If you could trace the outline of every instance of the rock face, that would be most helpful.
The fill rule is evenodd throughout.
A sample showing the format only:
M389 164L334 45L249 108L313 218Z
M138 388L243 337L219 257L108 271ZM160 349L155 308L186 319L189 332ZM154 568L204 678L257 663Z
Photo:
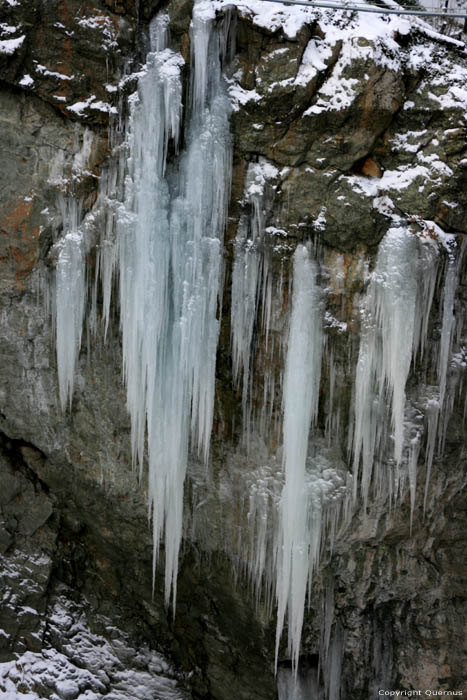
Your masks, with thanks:
M231 123L234 142L232 192L225 246L226 273L217 367L216 400L210 474L193 457L186 489L186 528L175 617L163 607L163 572L152 582L152 544L147 521L147 484L139 482L131 464L129 419L125 407L118 311L114 304L106 339L100 323L87 318L71 410L60 410L53 330L53 283L57 249L66 225L63 201L73 196L89 222L89 307L92 303L100 231L106 223L102 187L114 146L121 142L128 95L134 91L148 45L148 26L163 2L34 2L7 0L0 11L2 161L0 215L1 316L0 415L0 541L2 593L0 616L0 691L52 698L144 697L267 700L277 697L274 669L274 621L266 595L256 602L245 572L251 562L252 492L260 478L272 480L281 461L281 380L289 316L292 258L298 243L311 240L315 245L324 295L326 340L315 441L321 445L334 469L345 475L353 465L347 448L354 421L353 391L360 338L359 310L381 239L394 226L405 227L418 239L437 247L439 259L424 355L414 359L407 384L407 404L427 422L419 458L413 518L407 485L400 479L401 498L376 485L366 510L359 504L342 523L331 552L325 544L302 634L302 674L315 678L320 664L325 700L377 698L379 689L462 690L465 628L465 393L467 284L463 237L467 232L467 62L463 45L435 34L425 24L271 6L252 0L236 13L219 1L217 21L235 25L235 41L225 70L234 110ZM268 332L255 317L248 363L252 389L247 398L233 375L230 321L234 261L251 233L257 209L261 209L258 253L267 261L272 300ZM438 386L451 248L442 245L447 233L457 237L453 321L443 415L433 420L443 426L428 477L430 417L428 396ZM191 2L174 0L168 4L172 45L189 63ZM280 672L286 675L290 657L283 641L279 653ZM245 404L253 434L248 452L245 446ZM93 308L101 316L101 291Z

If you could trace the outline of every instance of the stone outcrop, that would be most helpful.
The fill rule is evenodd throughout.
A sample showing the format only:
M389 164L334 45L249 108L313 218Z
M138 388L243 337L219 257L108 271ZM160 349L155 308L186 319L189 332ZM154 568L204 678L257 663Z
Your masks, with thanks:
M0 172L0 354L0 540L2 595L0 646L0 691L34 692L43 697L142 697L147 688L156 697L267 700L277 697L274 676L274 622L263 602L256 606L234 544L247 540L245 473L270 459L281 436L277 431L249 458L241 446L241 391L232 384L229 314L231 266L239 219L252 209L244 190L248 164L267 162L276 170L264 183L266 237L263 243L275 284L284 281L274 300L271 333L278 339L286 328L291 258L298 242L310 238L317 243L327 295L327 327L341 393L342 444L332 458L345 469L354 364L358 347L359 319L355 309L379 242L396 219L423 237L439 239L440 232L467 235L466 56L462 44L434 35L424 24L401 23L398 32L367 34L356 16L315 13L294 32L286 22L286 6L268 24L253 9L237 13L235 55L226 70L235 110L232 117L234 152L232 194L226 242L226 282L218 361L218 381L210 479L193 459L187 491L187 523L175 618L164 609L161 571L152 590L152 543L148 526L145 476L140 484L131 464L125 391L122 383L118 309L113 311L106 340L88 324L79 363L72 409L64 414L59 406L51 309L55 246L64 226L60 196L75 196L98 242L100 218L99 179L121 134L126 95L134 90L147 47L148 23L162 2L32 2L8 0L0 10L0 107L2 168ZM465 330L459 323L457 365L452 364L453 408L443 454L434 461L424 516L424 453L420 459L415 518L411 528L408 493L398 507L372 501L367 517L360 511L322 559L303 636L303 661L315 674L326 618L343 634L342 698L368 699L383 687L461 690L463 630L465 625L465 505L463 468L466 460L464 412ZM407 391L413 401L433 379L432 355L440 335L441 284L438 280L425 360L412 370ZM189 61L190 2L169 2L172 41ZM258 326L253 367L260 405L266 366L281 372L282 352L262 350L262 331ZM331 368L326 364L321 390L319 430L336 408L330 404ZM108 653L108 660L70 651L78 635ZM455 314L466 317L466 266L461 270ZM19 674L15 656L50 667L48 672ZM95 269L95 248L90 247L88 265L91 286ZM285 646L280 649L280 664L288 666ZM273 414L280 414L280 396L275 396ZM143 687L139 696L131 679Z

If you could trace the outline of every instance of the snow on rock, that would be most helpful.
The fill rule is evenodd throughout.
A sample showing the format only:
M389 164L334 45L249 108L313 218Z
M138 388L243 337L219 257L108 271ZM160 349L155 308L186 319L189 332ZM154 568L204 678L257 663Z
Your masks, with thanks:
M239 111L241 107L250 102L259 102L261 99L261 95L255 90L246 90L239 85L232 81L229 81L228 91L234 111Z
M17 38L11 39L0 40L0 54L8 55L12 55L17 49L21 47L25 39L25 34Z
M117 108L109 104L99 100L97 100L95 95L91 95L87 100L77 102L67 107L68 111L72 112L78 116L84 116L87 110L89 109L107 113L117 114Z
M316 38L311 38L303 54L301 63L296 77L294 81L296 85L305 85L319 73L327 68L327 61L332 55L332 50L328 44L324 41Z
M27 87L31 86L34 84L34 80L29 74L25 74L19 83L20 86Z
M76 76L72 75L68 75L54 71L51 71L44 66L36 62L35 68L36 72L37 72L41 75L48 77L53 77L58 79L67 81L71 80Z
M85 601L73 602L66 588L59 595L52 598L42 652L26 651L11 661L0 663L0 695L7 700L12 700L20 697L29 700L48 698L71 700L78 698L89 700L100 700L109 696L114 700L148 700L152 698L163 698L167 700L185 700L189 697L180 684L180 680L164 657L145 646L136 646L112 621L101 616L91 618L94 626L104 630L102 634L91 630L88 620L89 610Z
M2 35L6 35L13 34L18 31L18 27L6 24L7 23L0 23L0 32Z
M459 111L464 123L467 118L467 67L453 61L451 56L446 48L433 43L413 47L410 51L408 57L408 65L415 71L425 70L429 72L429 78L423 79L417 89L417 94L426 95L431 103L426 106L431 109L437 107L443 110L455 109Z

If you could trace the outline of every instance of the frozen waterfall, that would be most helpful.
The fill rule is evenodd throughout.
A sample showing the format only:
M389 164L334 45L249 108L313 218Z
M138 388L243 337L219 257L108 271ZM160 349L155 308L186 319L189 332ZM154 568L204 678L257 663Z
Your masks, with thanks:
M163 10L150 24L150 49L144 69L140 73L137 92L129 97L130 113L119 164L103 176L98 203L106 207L96 259L102 281L104 334L107 330L113 275L118 268L124 373L131 424L132 459L142 471L146 444L149 469L149 504L153 527L155 569L162 537L165 545L165 597L168 604L172 591L175 608L178 556L182 533L183 490L190 449L204 462L208 460L213 414L216 354L218 341L224 231L230 190L231 144L229 121L231 107L221 71L221 53L228 43L214 26L214 7L201 2L195 4L191 26L191 75L189 107L182 113L182 55L168 48L168 14ZM57 245L55 314L60 402L64 408L71 403L76 365L80 347L86 299L85 253L90 244L82 223L78 201L60 198L64 235ZM93 287L90 327L95 330L97 284ZM179 151L184 116L183 151ZM123 201L118 201L118 190L123 190Z
M324 615L319 668L298 671L305 606L322 551L328 551L362 504L365 515L373 497L392 504L409 492L411 526L414 519L419 456L425 454L428 484L433 461L442 448L451 403L450 370L456 335L455 299L461 258L454 239L437 233L425 240L396 219L380 243L371 273L368 251L359 282L357 320L348 310L348 321L359 321L359 344L340 342L348 356L346 368L328 329L348 326L326 311L325 256L318 245L296 243L296 237L275 228L268 239L267 197L281 180L278 167L257 154L246 169L241 215L233 245L231 324L232 376L234 389L240 387L243 428L239 445L232 446L231 462L242 451L242 469L237 470L241 507L230 509L243 520L238 538L242 571L247 571L258 602L265 588L268 609L277 601L276 658L281 699L313 697L338 700L340 672L346 637L329 601ZM214 3L197 2L193 9L188 95L184 104L184 58L170 46L168 13L161 11L149 25L150 50L135 93L129 97L129 116L119 164L102 176L98 202L104 212L88 328L95 331L98 314L98 276L102 282L103 335L107 334L114 277L118 278L124 374L131 425L131 455L141 474L145 460L148 464L149 510L153 528L155 572L162 542L165 559L165 600L175 606L179 551L182 538L183 495L190 453L201 465L208 463L214 410L215 375L223 277L224 234L230 190L231 166L230 103L221 69L222 51L228 43L214 21ZM64 411L71 403L87 298L86 254L90 245L78 201L60 198L64 234L56 246L55 320L60 403ZM433 358L426 358L436 287L443 287L439 312L439 347ZM427 381L421 398L410 391L410 372L417 362ZM328 414L318 423L319 387L329 386ZM279 659L281 636L287 628L287 661ZM274 248L278 231L287 242ZM319 673L325 676L323 695ZM341 445L347 432L347 450Z
M166 23L163 18L151 27L152 51L148 56L146 73L140 80L131 115L129 131L129 151L125 201L119 224L120 270L120 297L124 363L132 428L133 457L142 467L146 429L148 447L150 508L152 512L155 567L161 539L165 533L165 594L167 603L172 589L175 600L179 548L182 534L183 491L190 445L204 461L208 459L213 410L216 351L219 329L218 306L222 268L222 244L229 191L230 164L229 103L225 91L220 67L219 40L210 18L198 12L195 4L191 29L192 55L191 107L186 117L185 148L175 162L167 160L168 143L171 139L176 150L180 135L182 87L180 73L183 62L182 56L165 47Z

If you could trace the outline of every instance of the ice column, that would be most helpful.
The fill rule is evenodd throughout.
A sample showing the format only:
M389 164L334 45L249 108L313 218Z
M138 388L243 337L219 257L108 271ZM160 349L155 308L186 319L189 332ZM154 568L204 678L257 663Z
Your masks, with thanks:
M354 498L356 494L360 462L362 466L361 492L366 505L374 461L378 464L386 437L384 430L386 405L390 406L394 448L393 452L396 465L401 463L404 441L405 388L413 352L418 341L415 322L417 299L417 272L418 258L416 237L403 228L394 228L389 230L380 244L375 267L361 311L361 338L355 383L355 420L353 440Z
M299 244L294 255L292 308L284 380L283 464L285 473L285 481L280 508L280 522L277 549L277 575L276 592L278 604L278 613L276 639L276 662L286 611L288 615L288 644L293 667L297 669L308 577L317 554L312 544L320 539L313 536L313 495L307 487L306 463L310 429L317 417L323 339L320 291L316 281L317 267L306 247Z
M56 345L60 402L63 410L71 403L73 392L75 368L81 344L86 295L86 286L84 244L84 233L79 227L81 217L80 206L73 198L67 199L61 197L59 202L65 234L58 245L58 257L56 269L55 287L56 297L55 301Z
M128 407L131 415L133 456L141 468L147 431L150 507L153 521L154 567L157 562L160 540L165 537L165 596L168 603L171 591L175 602L178 555L182 532L183 490L190 444L207 461L212 423L216 351L219 328L217 315L222 267L222 244L228 198L231 163L229 125L230 104L226 95L220 68L218 35L213 31L211 15L203 15L195 4L191 31L193 75L191 89L191 108L187 117L185 149L175 163L167 160L169 139L177 148L181 119L181 56L165 48L166 24L164 17L151 25L152 52L147 57L147 72L140 80L133 106L129 128L129 152L125 202L119 215L120 293L124 361Z

